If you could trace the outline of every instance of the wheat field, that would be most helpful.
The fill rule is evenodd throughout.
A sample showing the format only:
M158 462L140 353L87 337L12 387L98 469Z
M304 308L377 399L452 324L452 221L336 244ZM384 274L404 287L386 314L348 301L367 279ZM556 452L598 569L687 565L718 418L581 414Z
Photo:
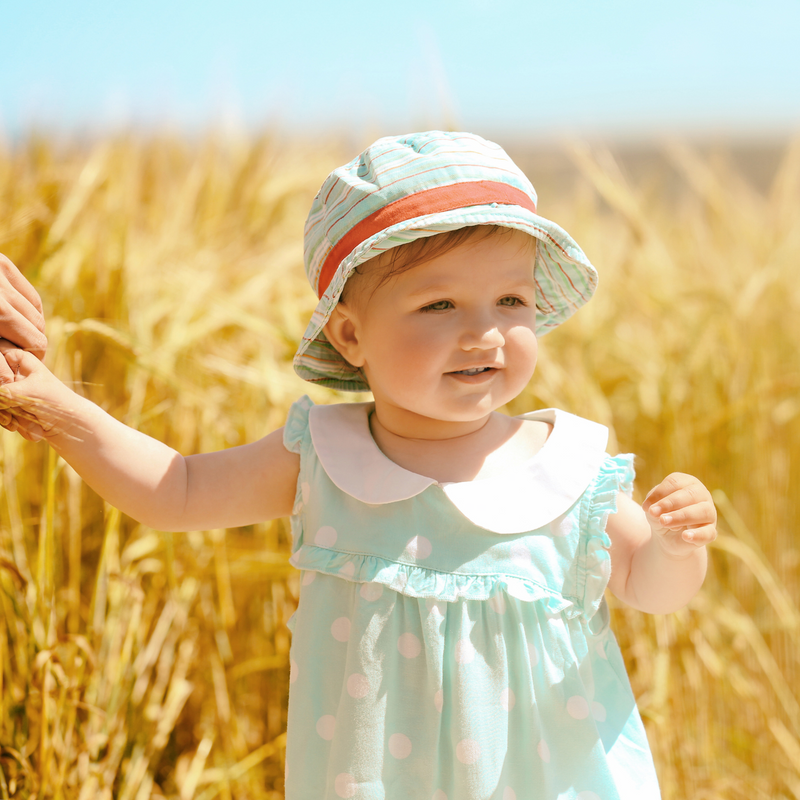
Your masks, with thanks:
M695 473L711 488L721 517L706 585L686 609L668 616L647 616L612 602L613 621L654 753L665 799L800 800L800 362L800 290L792 277L800 259L800 140L788 145L767 193L755 189L723 158L704 158L685 143L664 145L676 189L628 176L606 150L575 145L568 152L580 176L573 186L540 199L542 213L571 231L599 269L602 284L593 303L541 343L537 374L509 413L556 405L610 426L612 451L637 452L639 497L671 470ZM287 562L288 526L284 520L243 529L170 535L142 527L106 505L45 447L5 432L0 438L0 798L282 799L289 643L286 622L297 604L298 574ZM200 140L131 135L72 145L36 136L0 151L0 250L18 264L43 296L50 341L47 362L59 377L121 419L189 454L252 441L280 426L290 403L306 392L318 403L345 399L295 377L290 359L315 302L302 270L302 226L312 198L327 172L356 153L338 144L206 136Z

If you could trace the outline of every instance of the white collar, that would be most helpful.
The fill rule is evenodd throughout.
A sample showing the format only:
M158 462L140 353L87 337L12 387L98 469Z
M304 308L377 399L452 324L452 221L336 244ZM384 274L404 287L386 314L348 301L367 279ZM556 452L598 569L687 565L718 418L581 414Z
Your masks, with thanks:
M338 488L361 502L378 505L401 501L416 496L431 486L439 486L459 511L477 526L498 534L513 534L536 530L565 513L583 493L597 473L604 458L608 435L607 427L560 410L548 409L522 414L518 419L547 421L553 425L553 430L541 450L525 463L513 470L491 478L455 483L440 483L432 478L409 471L392 461L379 449L370 432L369 415L375 403L345 403L332 405L315 405L310 409L309 424L313 446L323 469Z

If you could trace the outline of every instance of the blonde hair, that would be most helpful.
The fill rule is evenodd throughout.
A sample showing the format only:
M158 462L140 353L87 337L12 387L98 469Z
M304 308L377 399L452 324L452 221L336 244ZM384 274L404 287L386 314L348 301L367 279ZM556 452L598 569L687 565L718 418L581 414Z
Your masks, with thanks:
M340 297L340 302L357 304L372 296L377 289L397 275L441 256L464 244L504 235L511 236L516 229L497 225L475 225L420 238L389 249L356 267L346 282ZM538 242L532 235L530 241L534 253Z

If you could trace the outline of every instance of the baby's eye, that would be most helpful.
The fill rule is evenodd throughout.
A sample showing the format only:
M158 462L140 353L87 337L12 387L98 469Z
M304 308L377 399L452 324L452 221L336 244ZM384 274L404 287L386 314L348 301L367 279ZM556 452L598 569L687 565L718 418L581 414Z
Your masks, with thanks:
M446 310L452 306L451 301L447 300L442 300L425 306L420 310L424 312Z
M519 297L511 296L501 298L498 302L498 305L510 307L525 305L525 302Z

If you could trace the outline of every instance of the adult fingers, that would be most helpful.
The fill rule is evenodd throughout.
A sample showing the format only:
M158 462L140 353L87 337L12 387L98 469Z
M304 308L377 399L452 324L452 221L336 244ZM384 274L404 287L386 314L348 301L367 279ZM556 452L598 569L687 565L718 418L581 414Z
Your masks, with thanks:
M40 299L34 288L21 274L11 261L0 254L0 335L32 353L38 358L43 359L47 346L44 318Z
M25 358L27 351L20 347L10 340L0 337L0 352L9 362L15 370Z
M0 288L0 335L17 346L31 353L41 360L44 356L47 348L47 339L43 331L44 327L43 316L21 295L10 296L10 290Z
M0 253L0 285L5 281L30 302L37 310L43 317L43 307L38 293L31 283L25 278L17 267L4 255Z

